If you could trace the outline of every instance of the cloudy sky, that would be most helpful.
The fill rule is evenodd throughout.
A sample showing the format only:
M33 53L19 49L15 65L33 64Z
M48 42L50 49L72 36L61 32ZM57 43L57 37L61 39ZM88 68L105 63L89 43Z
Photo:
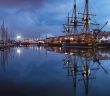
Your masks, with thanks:
M24 37L28 38L34 37L34 38L39 36L39 34L40 32L43 36L46 32L49 34L53 36L60 35L62 34L62 24L66 22L65 19L68 12L72 13L72 9L73 1L75 0L0 0L0 25L4 19L6 25L9 29L9 31L11 31L15 33L17 35L21 35ZM93 13L97 15L96 19L97 21L98 22L103 25L106 21L110 21L110 0L89 0L90 2L90 8L91 13ZM83 10L84 0L77 0L78 2L78 12L82 12ZM109 26L110 22L106 27L105 30L110 30Z

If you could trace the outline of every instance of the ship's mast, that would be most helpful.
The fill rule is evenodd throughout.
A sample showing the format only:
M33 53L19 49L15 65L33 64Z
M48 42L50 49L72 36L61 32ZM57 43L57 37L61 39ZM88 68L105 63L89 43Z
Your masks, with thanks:
M79 23L77 22L77 4L76 4L76 0L74 0L74 5L73 5L73 13L72 16L74 20L72 22L73 23L73 27L74 27L74 34L76 34L79 31L77 30L77 23ZM74 17L73 16L74 16Z
M74 34L77 34L78 32L78 31L77 27L81 25L78 25L79 21L78 23L77 16L77 7L76 0L74 0L73 8L72 17L70 17L69 17L69 13L67 19L67 24L62 26L64 26L64 31L62 32L66 33L66 36ZM70 18L71 18L71 22L70 19Z
M63 24L64 29L63 33L65 33L65 36L69 36L71 34L70 31L70 19L69 14L68 12L67 20L67 24Z
M84 16L83 18L84 26L83 32L85 33L89 33L90 31L89 26L90 28L90 24L89 11L89 0L85 0L85 3Z
M67 35L70 35L70 21L69 14L68 12L67 23Z

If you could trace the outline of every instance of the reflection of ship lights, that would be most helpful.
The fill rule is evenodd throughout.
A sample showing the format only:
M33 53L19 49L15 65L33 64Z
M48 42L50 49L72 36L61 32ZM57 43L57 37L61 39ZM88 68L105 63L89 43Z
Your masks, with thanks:
M85 69L83 74L86 79L90 74L91 73L89 68L88 70L86 69Z
M40 52L43 48L44 47L41 47L37 49L40 49Z
M70 53L70 55L73 55L75 53Z
M62 48L60 46L59 50L62 51Z
M69 64L71 62L67 61L66 64Z
M68 53L65 53L66 56Z

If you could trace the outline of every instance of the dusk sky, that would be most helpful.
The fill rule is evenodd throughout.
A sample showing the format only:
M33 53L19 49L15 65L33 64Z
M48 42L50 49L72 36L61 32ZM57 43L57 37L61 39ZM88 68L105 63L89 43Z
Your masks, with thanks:
M62 33L62 24L66 22L66 16L68 13L69 11L71 14L72 10L73 0L0 0L0 24L2 24L3 18L5 22L7 27L10 29L8 30L16 33L16 35L21 35L24 37L28 38L35 37L33 38L38 37L38 33L45 34L46 32L51 35L54 36L63 34ZM98 22L103 25L106 21L110 21L110 4L110 0L90 0L90 11L98 16L96 18L97 22ZM83 10L84 0L77 0L78 2L78 12L82 12ZM110 22L109 23L105 28L104 30L110 30Z

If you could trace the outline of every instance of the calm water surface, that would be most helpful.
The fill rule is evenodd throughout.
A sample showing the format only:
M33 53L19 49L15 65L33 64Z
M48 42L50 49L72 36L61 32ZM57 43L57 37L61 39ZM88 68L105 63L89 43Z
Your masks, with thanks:
M60 48L46 48L28 47L25 47L21 48L15 48L5 49L0 51L0 95L3 96L110 96L110 52L106 50L107 51L103 51L97 50L99 51L89 50L75 50L73 49L63 50Z

